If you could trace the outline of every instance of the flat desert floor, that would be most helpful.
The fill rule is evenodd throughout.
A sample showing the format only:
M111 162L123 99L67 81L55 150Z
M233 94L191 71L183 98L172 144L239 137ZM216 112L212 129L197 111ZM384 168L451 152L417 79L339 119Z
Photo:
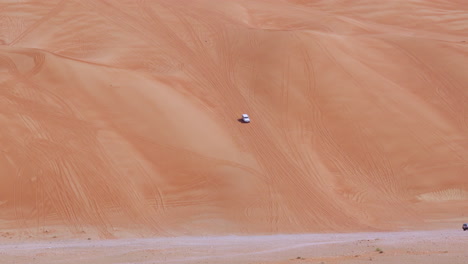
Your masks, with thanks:
M239 264L304 264L308 263L319 264L354 264L373 263L392 264L396 263L415 264L439 264L443 263L460 264L465 264L468 257L467 247L468 243L468 235L462 231L454 230L391 232L338 234L334 233L322 234L252 236L219 236L159 238L151 238L104 240L74 240L46 242L4 244L0 244L0 256L4 264L47 264L51 263L60 264L73 264L92 263L109 264L113 263L126 264L153 264L160 263L193 264L199 263L210 264L220 263Z
M220 261L221 251L247 262L249 253L258 263L299 262L360 263L370 258L393 264L392 253L406 263L424 256L424 262L457 263L468 244L460 225L468 220L468 6L465 0L352 0L150 0L47 0L0 1L0 215L0 256L14 263L30 263L33 256L38 263L79 263L82 256L90 263L146 263L140 256L164 263L160 253L167 243L170 261L187 263L207 256L208 261ZM184 253L185 241L206 241ZM359 240L382 235L382 241L371 241L368 248ZM252 123L239 122L242 114L250 114ZM380 245L386 252L379 254L368 250ZM300 253L305 258L288 261ZM159 247L149 248L152 241Z

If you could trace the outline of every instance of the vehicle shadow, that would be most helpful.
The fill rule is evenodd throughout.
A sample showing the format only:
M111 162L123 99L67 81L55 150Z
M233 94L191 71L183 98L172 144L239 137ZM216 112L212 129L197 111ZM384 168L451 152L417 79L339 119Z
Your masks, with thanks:
M236 120L241 123L245 123L242 118L240 118L238 119Z

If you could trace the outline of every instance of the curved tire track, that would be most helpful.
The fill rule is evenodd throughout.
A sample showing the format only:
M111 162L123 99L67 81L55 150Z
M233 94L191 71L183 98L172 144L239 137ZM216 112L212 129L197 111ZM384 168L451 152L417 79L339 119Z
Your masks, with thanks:
M29 34L44 23L49 20L53 17L57 15L58 13L64 9L65 5L68 0L61 0L54 8L43 17L41 18L31 26L24 31L9 43L8 45L11 46L16 44L23 39Z

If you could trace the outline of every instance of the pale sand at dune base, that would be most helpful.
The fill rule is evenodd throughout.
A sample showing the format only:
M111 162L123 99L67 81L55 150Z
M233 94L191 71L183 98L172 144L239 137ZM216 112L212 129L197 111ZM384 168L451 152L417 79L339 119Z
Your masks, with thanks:
M447 230L432 231L390 232L341 234L332 233L324 234L281 235L259 236L232 236L155 238L103 240L72 240L66 241L58 240L47 242L26 243L21 245L15 244L4 244L0 246L0 256L5 264L46 264L50 263L61 264L72 264L93 263L108 264L112 263L129 264L151 264L161 263L194 264L198 263L211 264L219 263L240 264L248 263L253 264L352 264L373 263L392 264L396 263L415 264L425 263L430 264L448 263L455 264L465 264L468 257L467 247L468 237L463 231Z
M374 257L383 263L394 263L390 252L405 263L414 261L457 263L467 242L460 225L468 220L468 6L464 0L355 0L289 0L177 0L131 1L89 0L11 1L0 1L0 257L14 263L30 263L33 254L41 254L41 264L67 253L58 246L79 241L68 260L61 259L56 263L78 263L81 252L93 263L132 263L132 258L111 245L133 239L173 239L184 242L186 237L265 236L241 249L265 251L288 247L284 241L267 235L292 235L291 247L301 240L301 234L318 234L326 241L335 241L324 234L345 233L353 238L342 246L336 244L310 245L315 251L302 260L282 249L277 258L255 259L251 263L313 262L338 263L361 263L376 253L361 251L362 258L348 258L362 232L378 232L394 249ZM421 232L409 239L417 249L407 252L390 234L401 231ZM38 243L52 243L52 252L39 247L29 254L24 250ZM162 261L157 246L150 249L154 260ZM215 247L234 255L237 246ZM238 121L245 112L253 122L246 124ZM18 254L8 251L14 244L23 247ZM179 255L182 247L176 246L168 251ZM200 251L209 252L209 247L200 245ZM109 259L103 254L112 246ZM236 260L246 263L250 257L243 257ZM186 253L195 259L200 254Z

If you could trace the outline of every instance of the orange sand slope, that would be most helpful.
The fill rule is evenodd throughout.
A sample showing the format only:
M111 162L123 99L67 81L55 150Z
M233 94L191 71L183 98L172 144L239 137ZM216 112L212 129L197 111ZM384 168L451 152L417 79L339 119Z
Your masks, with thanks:
M39 0L1 2L0 61L0 227L35 234L51 227L60 228L66 233L94 232L103 238L125 234L158 235L271 233L393 229L404 228L435 228L465 221L468 192L468 5L462 0L396 1L320 1L214 0L182 1ZM238 120L244 112L252 118L251 124L242 124Z

